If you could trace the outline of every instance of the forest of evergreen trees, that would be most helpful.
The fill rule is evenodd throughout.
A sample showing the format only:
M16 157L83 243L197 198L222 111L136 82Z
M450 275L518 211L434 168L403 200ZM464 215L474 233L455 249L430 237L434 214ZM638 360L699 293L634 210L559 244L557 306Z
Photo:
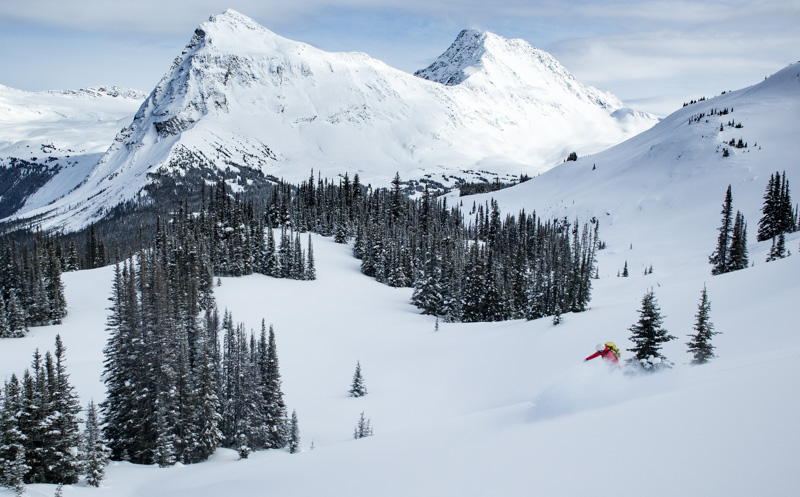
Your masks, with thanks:
M101 445L82 443L78 416L81 410L76 393L70 383L66 370L65 347L57 335L54 353L46 352L44 357L36 349L30 368L23 373L21 380L14 373L4 384L0 414L0 484L13 489L19 493L25 483L76 483L80 475L96 471L95 461L104 464L103 458L98 456L98 450L102 451Z
M58 239L38 232L30 245L24 244L20 250L14 238L3 238L0 242L0 338L21 337L25 335L29 326L59 324L66 315L66 304L61 277L62 271L68 268L68 262L63 255L63 249Z
M274 331L263 322L259 337L249 332L226 311L221 318L213 297L214 276L240 276L257 272L275 277L309 280L316 277L311 238L304 248L299 233L312 231L346 244L351 239L363 273L391 286L414 286L413 302L424 312L451 321L491 321L518 318L530 319L585 309L590 297L598 242L596 221L581 226L564 220L543 221L524 212L502 219L497 202L474 206L467 223L459 210L425 193L416 201L406 197L396 176L391 188L372 189L345 175L336 183L313 175L298 187L279 183L268 201L259 205L232 193L224 182L204 190L199 211L191 211L185 202L156 223L152 239L124 240L124 247L139 246L122 260L118 242L107 326L109 336L105 351L106 400L100 405L101 423L93 403L87 411L87 436L98 447L93 460L112 459L164 466L203 461L218 447L235 448L243 458L253 450L287 447L296 452L299 442L296 412L289 420L283 400ZM60 239L39 234L19 251L13 238L0 244L3 268L0 286L7 336L18 336L27 325L58 323L66 310L60 278L61 271L105 265L109 247L92 225L84 231L81 251L74 236L66 251ZM77 447L77 399L64 381L63 348L58 342L56 356L34 357L33 372L6 384L2 463L18 477L13 483L32 482L69 483L78 479L79 467L51 472L35 452L25 453L12 436L29 437L25 423L25 399L37 399L40 412L52 408L70 419L63 432L69 438L50 445ZM102 462L85 472L95 484L102 478ZM65 389L66 400L56 400L58 388Z
M473 207L474 219L466 223L459 207L448 207L446 201L433 198L426 189L418 200L403 195L399 176L395 176L391 188L374 189L361 187L357 174L351 182L346 173L337 183L313 177L313 171L311 177L296 189L277 188L267 208L267 218L302 231L309 230L343 243L353 240L353 253L361 262L361 272L385 284L396 287L414 287L413 303L425 313L438 316L449 322L495 321L519 318L529 319L585 310L591 295L591 279L595 275L598 223L594 220L581 226L566 220L541 221L536 215L523 213L502 217L496 201Z

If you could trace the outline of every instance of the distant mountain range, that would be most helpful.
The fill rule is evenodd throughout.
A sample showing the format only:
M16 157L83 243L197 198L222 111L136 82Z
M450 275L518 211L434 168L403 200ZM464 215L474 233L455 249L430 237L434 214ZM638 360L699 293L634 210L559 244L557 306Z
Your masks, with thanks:
M121 123L143 95L120 89L97 89L32 95L27 103L7 96L21 93L0 87L0 104L11 109L11 125L34 126L37 135L4 137L0 147L1 175L15 178L15 194L0 198L0 216L8 219L31 219L45 227L76 229L105 216L120 203L146 202L154 184L182 182L194 184L224 179L243 188L275 177L295 181L307 178L311 169L327 177L358 173L363 184L387 185L396 172L416 186L452 187L463 181L500 179L508 182L521 173L533 176L554 166L574 151L581 155L602 150L653 126L658 118L626 108L615 96L581 84L550 55L521 40L508 40L488 32L465 30L435 63L412 76L361 53L330 53L276 35L240 13L229 10L200 25L182 53L130 120ZM64 126L90 139L66 139L67 131L56 126L57 118L36 129L38 113L59 112L47 99L73 103L76 117L65 114ZM121 129L114 137L108 135L108 128Z

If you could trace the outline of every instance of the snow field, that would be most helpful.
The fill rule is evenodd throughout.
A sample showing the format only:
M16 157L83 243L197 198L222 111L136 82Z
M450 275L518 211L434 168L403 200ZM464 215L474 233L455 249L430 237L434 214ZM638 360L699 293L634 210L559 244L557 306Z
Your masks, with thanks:
M361 275L348 247L314 235L318 280L311 282L281 280L257 275L224 279L215 291L219 306L257 332L262 316L274 324L287 407L298 411L304 453L291 455L283 451L258 452L240 462L233 451L222 449L207 463L164 469L113 462L100 490L77 485L65 488L64 495L159 496L269 493L284 496L307 496L328 493L358 495L575 495L590 489L597 495L638 495L643 487L652 495L792 495L791 468L797 462L794 449L800 438L795 427L800 381L795 373L800 357L800 347L790 318L800 260L794 257L713 278L700 275L655 289L668 331L679 337L663 349L676 368L658 375L626 376L597 361L581 363L599 341L614 340L629 358L628 327L636 321L641 297L653 276L609 277L597 281L591 311L564 315L564 323L554 327L550 320L465 324L441 324L437 333L431 317L418 315L409 303L410 289L392 289ZM102 269L64 274L70 313L63 326L34 328L27 338L0 343L3 377L27 367L33 348L51 349L55 333L60 333L67 347L68 371L84 402L103 398L102 371L103 323L112 270ZM711 318L720 334L713 339L719 357L706 366L690 368L685 346L704 280L712 303ZM370 394L357 400L346 395L358 359ZM362 410L372 422L376 436L353 441L352 431ZM52 495L52 485L31 485L28 495ZM607 493L596 483L612 480Z

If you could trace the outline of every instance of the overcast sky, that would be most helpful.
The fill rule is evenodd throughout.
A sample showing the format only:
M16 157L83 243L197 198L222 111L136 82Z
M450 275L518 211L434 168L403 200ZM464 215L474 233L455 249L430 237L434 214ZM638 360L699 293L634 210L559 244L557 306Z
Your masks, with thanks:
M508 38L520 38L553 54L579 81L613 93L632 107L664 116L679 107L683 101L749 86L800 58L800 0L665 1L661 0L573 1L533 0L125 0L0 0L0 84L30 91L84 87L106 84L151 91L189 40L195 28L212 15L231 7L284 37L309 43L326 51L361 51L409 73L426 66L446 49L462 28L480 28Z

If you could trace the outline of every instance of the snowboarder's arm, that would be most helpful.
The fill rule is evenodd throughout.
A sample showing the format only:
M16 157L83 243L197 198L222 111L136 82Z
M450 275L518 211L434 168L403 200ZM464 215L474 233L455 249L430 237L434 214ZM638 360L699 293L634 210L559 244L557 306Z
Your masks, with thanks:
M600 352L596 352L584 359L584 361L588 361L600 356L601 354Z

